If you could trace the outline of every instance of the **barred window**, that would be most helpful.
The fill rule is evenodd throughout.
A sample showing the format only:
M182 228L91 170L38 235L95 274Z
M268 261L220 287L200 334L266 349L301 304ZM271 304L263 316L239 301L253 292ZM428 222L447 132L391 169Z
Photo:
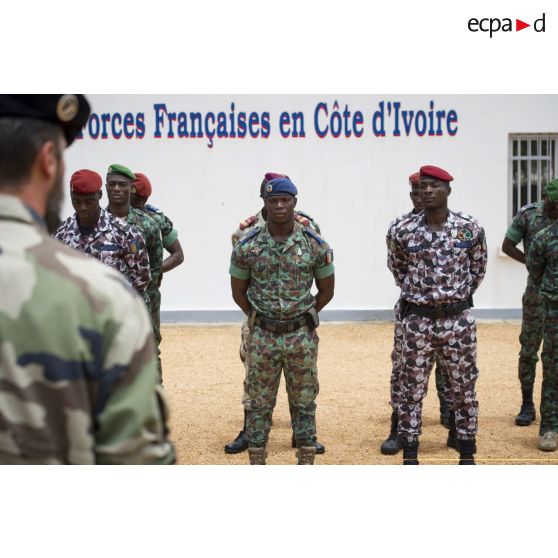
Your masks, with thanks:
M556 177L558 173L556 164L558 143L558 134L515 134L509 136L509 173L510 197L508 221L510 222L521 207L527 204L542 200L542 192L549 181Z

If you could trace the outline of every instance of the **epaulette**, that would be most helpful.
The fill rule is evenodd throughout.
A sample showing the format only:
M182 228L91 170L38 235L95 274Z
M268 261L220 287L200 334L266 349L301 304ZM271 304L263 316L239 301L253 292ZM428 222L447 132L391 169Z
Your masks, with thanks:
M150 204L145 204L145 208L152 212L157 213L163 213L162 210L159 209L155 207Z
M243 237L239 240L240 244L243 245L249 240L255 237L261 231L261 227L255 227L254 229L250 231Z
M461 218L468 221L475 222L476 222L476 219L470 215L462 212L460 211L455 211L457 212L453 212Z
M536 210L538 205L537 202L533 202L524 206L519 209L518 213L523 213L532 210Z
M316 240L320 246L324 244L324 240L312 229L308 227L304 227L303 232L310 236Z
M257 220L257 216L251 216L246 219L239 224L239 230L243 230L249 227L254 224Z

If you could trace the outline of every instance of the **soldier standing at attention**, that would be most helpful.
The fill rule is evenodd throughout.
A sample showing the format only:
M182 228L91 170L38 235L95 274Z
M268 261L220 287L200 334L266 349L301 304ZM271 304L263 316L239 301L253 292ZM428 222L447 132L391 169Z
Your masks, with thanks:
M538 448L543 451L555 451L558 446L558 295L558 220L554 219L552 223L534 236L527 254L527 266L529 270L529 283L539 295L543 305L542 317L543 349L542 355L543 375L540 412L541 416L540 424ZM545 209L552 215L558 213L558 178L550 182L545 189Z
M114 216L101 207L99 202L102 196L102 177L94 171L83 169L74 173L70 180L71 201L76 213L67 219L57 230L53 236L65 244L92 256L122 273L141 296L149 283L150 275L149 259L143 237L138 231L124 221Z
M132 171L122 165L112 164L107 171L106 186L109 203L107 210L114 215L124 220L134 227L143 235L148 250L151 276L148 286L144 294L144 299L151 317L153 331L156 338L160 341L157 324L154 314L159 286L163 255L163 249L161 235L159 228L153 219L143 212L130 206L130 198L133 182L135 176ZM160 358L160 351L157 345L159 373L162 383L162 370Z
M164 398L158 385L154 345L144 304L120 273L52 239L46 234L55 232L63 196L63 151L81 131L90 113L89 105L83 95L0 95L0 464L111 464L170 463L174 461L174 449L167 436Z
M143 173L134 173L135 177L131 188L130 203L133 208L150 217L158 226L162 239L163 246L171 255L162 261L158 284L152 286L149 290L149 305L157 349L159 348L162 338L160 331L160 313L161 299L160 286L163 274L175 268L184 261L184 254L178 236L178 232L174 229L172 221L160 210L146 203L152 192L152 187L148 178Z
M522 403L519 413L515 419L515 424L519 426L528 426L536 419L533 392L539 348L542 340L542 331L544 315L544 303L529 276L522 300L522 325L519 339L521 346L518 365L518 375L521 387L522 397ZM536 234L554 222L558 217L558 210L555 204L551 202L543 191L543 201L526 205L519 210L506 233L502 246L502 251L509 256L522 264L526 264L526 258L532 241ZM516 247L521 240L523 244L523 252Z
M232 244L233 248L240 239L256 227L265 227L267 219L267 211L265 206L255 215L250 217L241 222L238 228L232 235ZM240 431L235 440L225 445L224 450L226 454L235 454L240 453L248 449L249 443L246 431L246 419L247 413L245 409L244 414L244 422L243 429ZM294 219L303 226L311 228L321 235L319 225L307 214L300 211L294 211ZM246 363L246 342L249 331L246 319L241 327L241 341L239 353L241 361L247 372ZM260 187L260 197L264 198L265 188L269 181L274 179L283 177L288 179L288 176L276 173L266 173ZM325 447L315 439L313 444L316 448L316 454L325 454ZM296 441L293 433L292 440L292 447L296 448ZM289 405L289 410L292 418L292 409Z
M418 449L421 430L422 401L426 393L429 375L435 356L439 355L450 380L454 406L450 413L450 437L455 435L460 453L460 464L474 464L475 443L478 409L475 388L478 372L476 357L476 324L470 310L473 295L485 275L487 258L484 230L472 217L451 211L447 208L447 199L451 192L449 184L454 178L446 171L435 166L423 166L420 170L420 182L424 211L400 222L388 232L388 265L401 289L401 325L403 333L400 360L400 385L397 405L398 417L398 433L402 443L404 464L418 464Z
M402 339L401 316L401 305L399 300L394 307L395 320L394 325L394 347L391 355L392 363L392 371L390 379L390 404L392 408L390 432L387 439L380 445L381 453L385 455L393 455L399 452L402 446L398 436L397 399L397 388L399 384L400 356ZM450 407L447 400L451 398L451 391L449 387L449 380L443 370L443 366L438 356L436 358L435 380L440 406L440 422L444 427L449 428L449 421ZM409 182L411 189L409 196L413 205L413 210L395 219L388 227L388 232L403 220L418 214L424 209L422 202L419 184L420 173L416 172L409 177Z
M316 397L319 389L316 368L318 337L315 329L318 325L318 314L333 297L334 287L333 253L326 242L313 230L298 223L294 217L297 189L286 176L269 180L265 188L264 199L267 216L266 226L255 228L235 245L231 259L230 272L233 299L249 318L249 334L247 340L245 394L244 402L247 413L248 450L251 464L265 464L267 442L282 369L285 375L287 391L293 413L292 420L299 464L313 464L316 451L314 444ZM315 278L318 291L316 298L310 293Z

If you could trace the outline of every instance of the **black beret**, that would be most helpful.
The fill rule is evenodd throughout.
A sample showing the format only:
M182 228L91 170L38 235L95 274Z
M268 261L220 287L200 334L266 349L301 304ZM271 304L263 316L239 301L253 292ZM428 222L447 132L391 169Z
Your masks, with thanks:
M61 127L69 146L81 131L88 119L91 111L90 106L84 95L74 94L52 94L6 95L2 94L0 98L0 117L27 118L42 120L57 124Z

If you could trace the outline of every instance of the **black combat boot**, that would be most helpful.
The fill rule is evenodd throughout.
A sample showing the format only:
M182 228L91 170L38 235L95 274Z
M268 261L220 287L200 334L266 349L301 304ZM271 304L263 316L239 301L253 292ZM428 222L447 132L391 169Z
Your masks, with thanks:
M522 392L522 404L519 413L515 419L515 424L518 426L528 426L535 421L536 417L535 407L533 400L533 389L523 389Z
M403 450L403 465L419 465L418 456L419 441L411 442L404 441L402 444Z
M441 400L440 401L440 422L445 428L449 429L449 420L450 410L448 405L445 401Z
M314 446L316 449L316 455L320 455L325 453L325 446L317 441L317 437L314 437ZM293 433L291 443L292 441L292 448L296 448L296 440L294 435Z
M235 454L243 452L248 449L249 441L244 430L241 430L235 440L225 445L224 448L225 453L230 454Z
M449 411L448 422L448 429L447 446L454 449L457 449L457 436L455 418L455 411Z
M459 465L475 465L474 456L477 450L476 445L475 439L469 439L465 440L459 440L458 445L460 454Z
M402 449L402 445L397 433L398 429L398 418L397 413L394 409L391 416L391 429L388 437L381 445L381 453L385 455L395 455Z

